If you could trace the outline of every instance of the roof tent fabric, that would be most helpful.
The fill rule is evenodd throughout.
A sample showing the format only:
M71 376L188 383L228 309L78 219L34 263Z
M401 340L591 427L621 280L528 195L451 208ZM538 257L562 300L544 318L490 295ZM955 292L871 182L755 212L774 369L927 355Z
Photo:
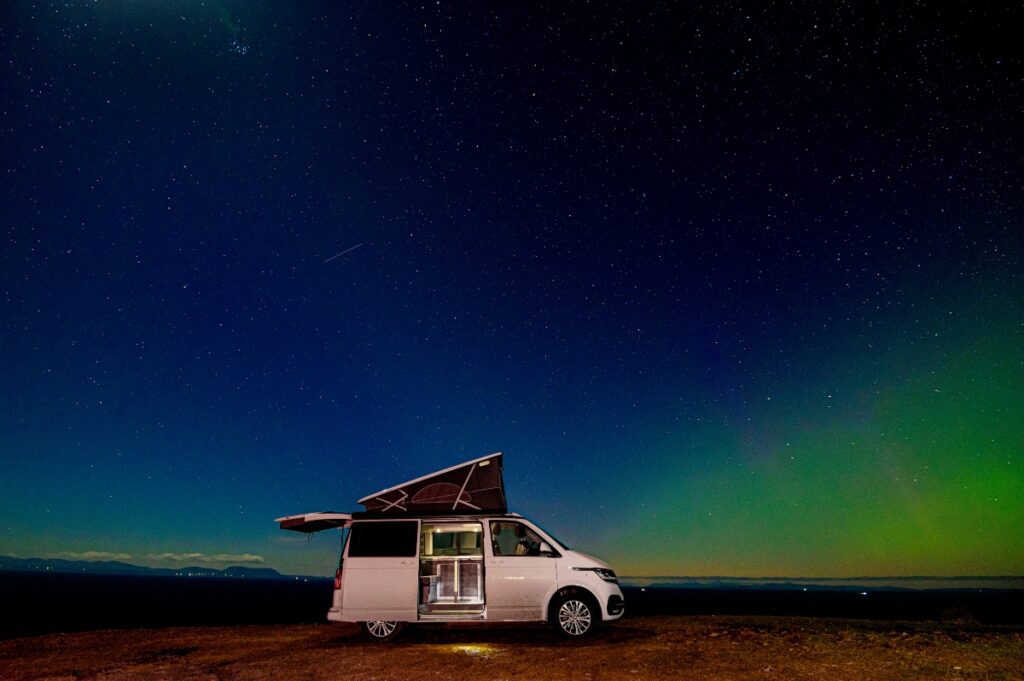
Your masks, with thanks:
M395 514L426 515L443 513L454 515L488 513L506 513L507 509L502 474L502 454L499 452L421 477L362 498L357 502L364 506L368 514Z

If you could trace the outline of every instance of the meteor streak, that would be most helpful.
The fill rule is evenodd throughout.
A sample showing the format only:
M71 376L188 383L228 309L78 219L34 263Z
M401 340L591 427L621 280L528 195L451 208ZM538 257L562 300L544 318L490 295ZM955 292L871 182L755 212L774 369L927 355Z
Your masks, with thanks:
M337 258L351 252L355 250L363 245L363 243L360 243L334 255L324 261L325 264L328 263Z

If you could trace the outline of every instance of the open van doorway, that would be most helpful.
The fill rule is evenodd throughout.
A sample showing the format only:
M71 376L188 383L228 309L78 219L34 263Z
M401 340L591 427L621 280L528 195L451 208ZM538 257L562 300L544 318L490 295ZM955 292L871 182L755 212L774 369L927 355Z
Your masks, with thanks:
M481 615L485 606L483 546L483 527L481 522L434 522L424 521L421 526L420 549L420 590L418 611L423 616Z

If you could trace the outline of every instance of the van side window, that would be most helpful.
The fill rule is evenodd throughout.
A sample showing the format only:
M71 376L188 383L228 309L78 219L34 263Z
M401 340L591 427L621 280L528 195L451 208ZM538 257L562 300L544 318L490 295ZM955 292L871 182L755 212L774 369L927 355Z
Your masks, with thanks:
M381 522L354 522L350 528L348 557L412 557L417 555L418 522L413 521L385 521Z
M542 539L536 532L521 523L504 521L490 521L493 556L539 556Z

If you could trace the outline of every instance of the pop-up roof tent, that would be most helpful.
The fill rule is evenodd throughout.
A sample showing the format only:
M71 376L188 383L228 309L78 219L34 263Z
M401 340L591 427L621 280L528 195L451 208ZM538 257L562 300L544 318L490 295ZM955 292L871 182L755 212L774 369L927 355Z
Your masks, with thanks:
M362 498L357 502L364 506L367 514L414 515L506 513L507 509L502 474L502 453L499 452L463 463L389 488Z
M366 510L358 515L371 516L380 515L395 516L491 514L506 514L507 510L502 472L502 453L497 452L386 489L358 500ZM321 512L277 518L281 528L307 533L343 526L353 518L351 513Z

